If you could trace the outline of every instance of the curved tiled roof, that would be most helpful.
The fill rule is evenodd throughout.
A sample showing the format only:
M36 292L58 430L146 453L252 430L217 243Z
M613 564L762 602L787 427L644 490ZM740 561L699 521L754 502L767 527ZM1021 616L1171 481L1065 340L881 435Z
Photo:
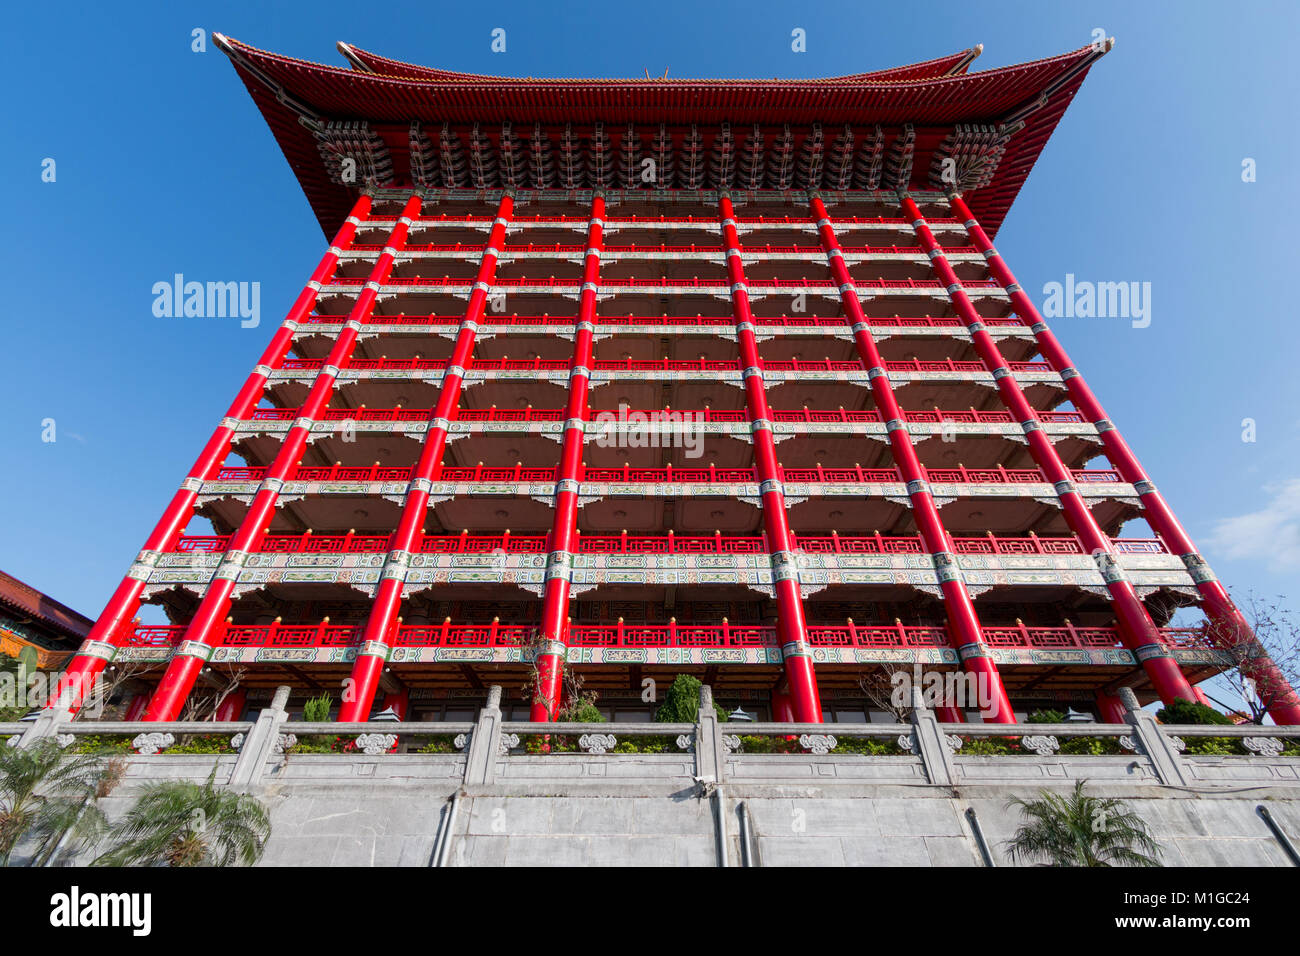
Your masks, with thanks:
M342 45L354 68L331 67L263 51L216 33L214 39L229 57L268 123L327 235L332 235L354 202L354 190L330 181L311 130L300 121L301 115L321 120L365 120L379 128L404 129L413 120L425 123L606 124L844 124L898 127L907 122L932 133L946 132L956 124L999 124L1010 118L1023 119L1024 127L1011 138L992 181L966 198L989 232L995 233L1039 154L1090 67L1103 51L1090 45L1055 57L974 73L964 72L977 49L897 69L810 80L562 79L492 77L414 66ZM929 168L918 154L911 188L924 188ZM927 142L936 143L943 135L930 135Z
M355 69L394 78L425 80L437 80L469 84L516 79L506 77L445 70L416 65L381 56L340 41L337 48L349 61ZM801 81L814 83L904 81L962 74L982 50L982 45L963 51L920 63L877 71L820 79ZM755 81L747 79L713 80L673 79L653 79L657 83L731 83L748 84ZM533 82L585 83L596 82L590 79L535 80L527 78Z
M89 632L93 621L23 582L5 573L0 571L0 607L6 608L15 616L35 620L58 636L70 642L80 642Z

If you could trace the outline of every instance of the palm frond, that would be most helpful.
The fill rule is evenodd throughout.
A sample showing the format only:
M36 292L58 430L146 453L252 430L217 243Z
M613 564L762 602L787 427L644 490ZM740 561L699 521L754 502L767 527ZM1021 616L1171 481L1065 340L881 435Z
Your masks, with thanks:
M1144 820L1119 799L1094 797L1084 792L1086 781L1076 781L1073 792L1067 796L1044 790L1033 800L1014 798L1008 802L1008 808L1018 808L1025 819L1006 847L1013 860L1055 866L1159 866L1160 845L1151 837Z
M161 865L185 866L192 865L216 866L251 865L260 858L272 827L266 809L256 798L220 789L215 787L215 766L204 785L188 782L162 782L146 785L136 802L113 830L114 846L94 861L96 866Z

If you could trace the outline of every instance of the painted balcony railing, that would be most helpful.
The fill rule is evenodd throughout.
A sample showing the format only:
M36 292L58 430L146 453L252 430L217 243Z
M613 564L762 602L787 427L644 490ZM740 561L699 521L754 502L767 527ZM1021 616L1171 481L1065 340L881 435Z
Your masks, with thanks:
M603 245L602 254L627 254L634 255L644 253L722 255L718 242L703 244L684 244L680 245L658 244ZM502 258L509 258L510 254L527 253L554 255L585 255L586 246L581 244L563 244L511 243L502 250ZM746 255L759 255L768 254L817 256L820 261L826 254L820 245L781 245L746 243L743 250ZM918 245L858 245L840 247L843 253L855 255L925 255L925 249ZM400 252L405 253L437 252L458 253L477 258L482 252L482 243L424 244L407 243ZM353 243L347 251L360 252L380 252L385 247L378 243ZM944 251L948 254L979 254L975 246L945 246Z
M720 229L720 220L713 216L640 217L636 216L607 217L603 220L606 230L620 226L652 226L658 223L682 223ZM787 225L801 228L814 226L809 218L784 216L758 216L754 217L738 217L734 220L738 226L755 225ZM862 226L885 225L910 225L910 220L904 217L845 217L835 218L835 226L844 228ZM444 216L412 216L413 222L423 224L457 224L490 225L495 219L491 216ZM537 216L512 216L511 225L526 225L536 223L559 223L586 226L590 220L585 216ZM366 218L367 223L396 223L398 216L372 215ZM957 218L927 217L927 222L932 225L957 225Z
M621 621L610 624L569 624L566 644L575 647L777 647L777 632L773 626L722 623L704 625L675 623L634 624ZM365 624L331 624L325 620L318 624L221 624L216 629L214 646L283 648L350 647L361 643ZM500 623L453 624L449 620L439 624L397 626L391 640L395 647L521 647L537 639L537 625ZM850 620L841 625L809 624L808 644L817 647L907 648L951 646L945 627L895 625L857 625ZM1107 627L1089 628L1067 624L1058 627L984 626L983 633L990 646L1002 648L1110 648L1122 645L1117 629ZM175 647L183 637L186 625L136 625L125 637L125 647ZM1165 628L1160 632L1171 647L1206 647L1201 629Z
M602 278L598 285L600 289L668 288L721 290L730 288L731 282L725 278ZM475 283L472 277L390 277L381 284L385 286L406 286L424 288L469 288ZM748 289L816 289L837 288L833 279L798 278L794 279L748 279L745 284ZM890 290L911 289L931 290L945 288L938 279L859 279L854 282L859 287ZM515 278L498 280L497 285L501 287L574 290L582 284L580 279L547 277L543 278ZM325 288L362 288L367 280L363 277L336 277L324 283ZM962 283L966 289L988 289L1002 291L1002 286L996 280L967 280Z
M642 360L624 359L594 361L593 366L596 371L697 371L740 372L734 360ZM987 374L982 362L913 359L884 362L887 371ZM824 360L759 361L759 367L772 372L867 372L860 361ZM474 362L469 371L569 371L570 361L535 358L531 359L491 359ZM422 371L442 369L448 365L448 360L430 359L375 359L353 358L340 368L355 370L403 370ZM323 359L289 358L280 363L280 370L305 371L319 370L324 364ZM1045 362L1007 362L1007 367L1016 372L1051 372L1051 366Z
M625 467L582 469L581 480L593 483L756 483L759 479L752 468L673 468ZM410 467L370 466L300 466L290 471L285 481L338 482L408 481L412 476ZM501 483L553 482L557 479L555 468L535 468L518 465L503 467L477 465L461 467L444 467L435 479L442 482ZM998 466L986 469L965 468L923 469L929 482L959 484L1030 484L1048 482L1040 469L1008 469ZM778 477L786 482L829 483L903 483L902 475L895 469L837 468L787 468L778 466ZM209 481L256 481L265 478L265 466L227 466L219 468ZM1070 475L1077 484L1119 483L1123 480L1117 470L1073 470Z
M659 421L666 415L678 416L673 421L712 423L746 423L750 419L745 410L706 409L626 409L630 426ZM359 407L355 409L326 408L320 414L319 421L404 422L430 420L434 409L376 408ZM1008 411L936 410L903 410L904 421L922 424L941 424L947 422L967 424L1015 424L1015 418ZM565 417L565 409L504 409L495 407L487 409L458 409L452 421L473 422L499 422L562 421ZM844 423L883 423L883 417L877 411L805 410L771 410L772 420L778 423ZM299 414L298 408L258 408L251 412L248 421L295 421ZM1087 419L1079 412L1035 411L1038 421L1047 424L1085 424ZM646 418L632 420L633 415Z
M769 554L764 536L701 535L697 536L670 534L660 536L579 534L579 554ZM411 550L415 553L461 554L521 553L544 554L550 551L547 535L462 535L418 536ZM253 550L259 553L349 554L387 552L392 544L390 535L322 535L309 532L297 535L265 535ZM794 547L811 554L926 554L920 536L845 535L833 534L829 536L793 536ZM957 554L986 555L1081 555L1089 553L1074 536L1046 537L999 537L991 534L984 537L953 538L954 549ZM172 551L183 553L220 553L226 550L230 536L181 536ZM1159 539L1112 539L1114 551L1123 554L1168 554L1167 550Z
M730 316L627 315L598 315L594 323L599 326L670 326L734 328L734 318ZM577 320L573 315L534 315L514 313L508 315L487 313L479 325L506 326L551 326L572 328ZM947 328L965 330L965 323L958 317L927 316L923 317L868 317L867 322L870 327L912 328ZM757 327L846 329L844 317L811 316L803 317L778 316L770 317L754 316L752 320ZM372 325L445 326L459 327L464 315L421 315L417 314L381 315L375 314L365 321ZM1028 325L1017 315L984 317L980 320L987 326L1006 326L1022 328L1028 333ZM309 315L300 322L300 326L321 325L342 325L346 320L346 315Z

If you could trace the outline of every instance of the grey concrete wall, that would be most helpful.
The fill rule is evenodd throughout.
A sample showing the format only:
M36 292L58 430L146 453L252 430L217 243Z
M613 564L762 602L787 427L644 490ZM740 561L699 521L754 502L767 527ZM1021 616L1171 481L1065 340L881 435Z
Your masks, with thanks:
M999 866L1011 865L1003 845L1018 826L1018 812L1006 805L1012 797L1032 798L1044 787L1068 791L1072 777L1090 775L1090 792L1125 799L1151 826L1168 865L1287 866L1291 862L1256 811L1264 802L1294 841L1300 842L1300 760L1253 762L1251 758L1188 758L1199 776L1214 777L1214 789L1166 787L1123 757L957 757L962 779L955 788L929 785L909 757L732 755L723 791L729 863L740 865L740 801L748 811L757 863L764 866L983 866L965 811L973 806ZM451 866L602 865L717 866L717 799L700 795L689 758L672 755L566 755L501 757L495 783L477 786L463 784L464 755L296 756L274 760L262 780L248 789L271 807L273 831L261 866L428 866L453 792L462 794L446 863ZM129 757L129 772L119 791L103 803L111 817L123 812L139 784L157 778L205 779L216 759L221 779L233 758L158 755ZM1253 776L1230 790L1219 781L1249 768Z

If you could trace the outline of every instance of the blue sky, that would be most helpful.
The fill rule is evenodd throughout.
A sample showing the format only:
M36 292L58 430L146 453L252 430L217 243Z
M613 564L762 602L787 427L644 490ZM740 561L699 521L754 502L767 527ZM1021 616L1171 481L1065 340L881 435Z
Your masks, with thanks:
M1234 589L1286 595L1300 605L1300 415L1295 299L1284 290L1292 275L1297 196L1291 169L1299 152L1296 4L1098 4L984 3L637 3L354 6L316 3L23 4L8 12L3 77L10 96L0 162L5 190L6 386L0 433L8 462L0 475L0 567L95 617L323 250L325 241L272 137L223 54L190 52L192 28L221 31L265 49L343 66L333 46L340 38L391 57L462 70L526 76L642 76L829 76L893 66L984 43L977 70L1049 56L1085 45L1098 27L1119 41L1086 81L1006 220L997 245L1031 294L1063 278L1151 282L1152 325L1138 330L1122 319L1058 319L1053 325L1209 561ZM178 272L197 279L260 281L263 324L246 330L234 319L156 319L150 287ZM489 50L494 27L507 30L507 53ZM790 51L795 27L807 30L807 53ZM41 182L41 161L57 162L57 182ZM42 420L56 421L57 442L41 442ZM1257 182L1242 183L1241 163L1256 160ZM1241 441L1244 418L1256 421L1257 442Z

